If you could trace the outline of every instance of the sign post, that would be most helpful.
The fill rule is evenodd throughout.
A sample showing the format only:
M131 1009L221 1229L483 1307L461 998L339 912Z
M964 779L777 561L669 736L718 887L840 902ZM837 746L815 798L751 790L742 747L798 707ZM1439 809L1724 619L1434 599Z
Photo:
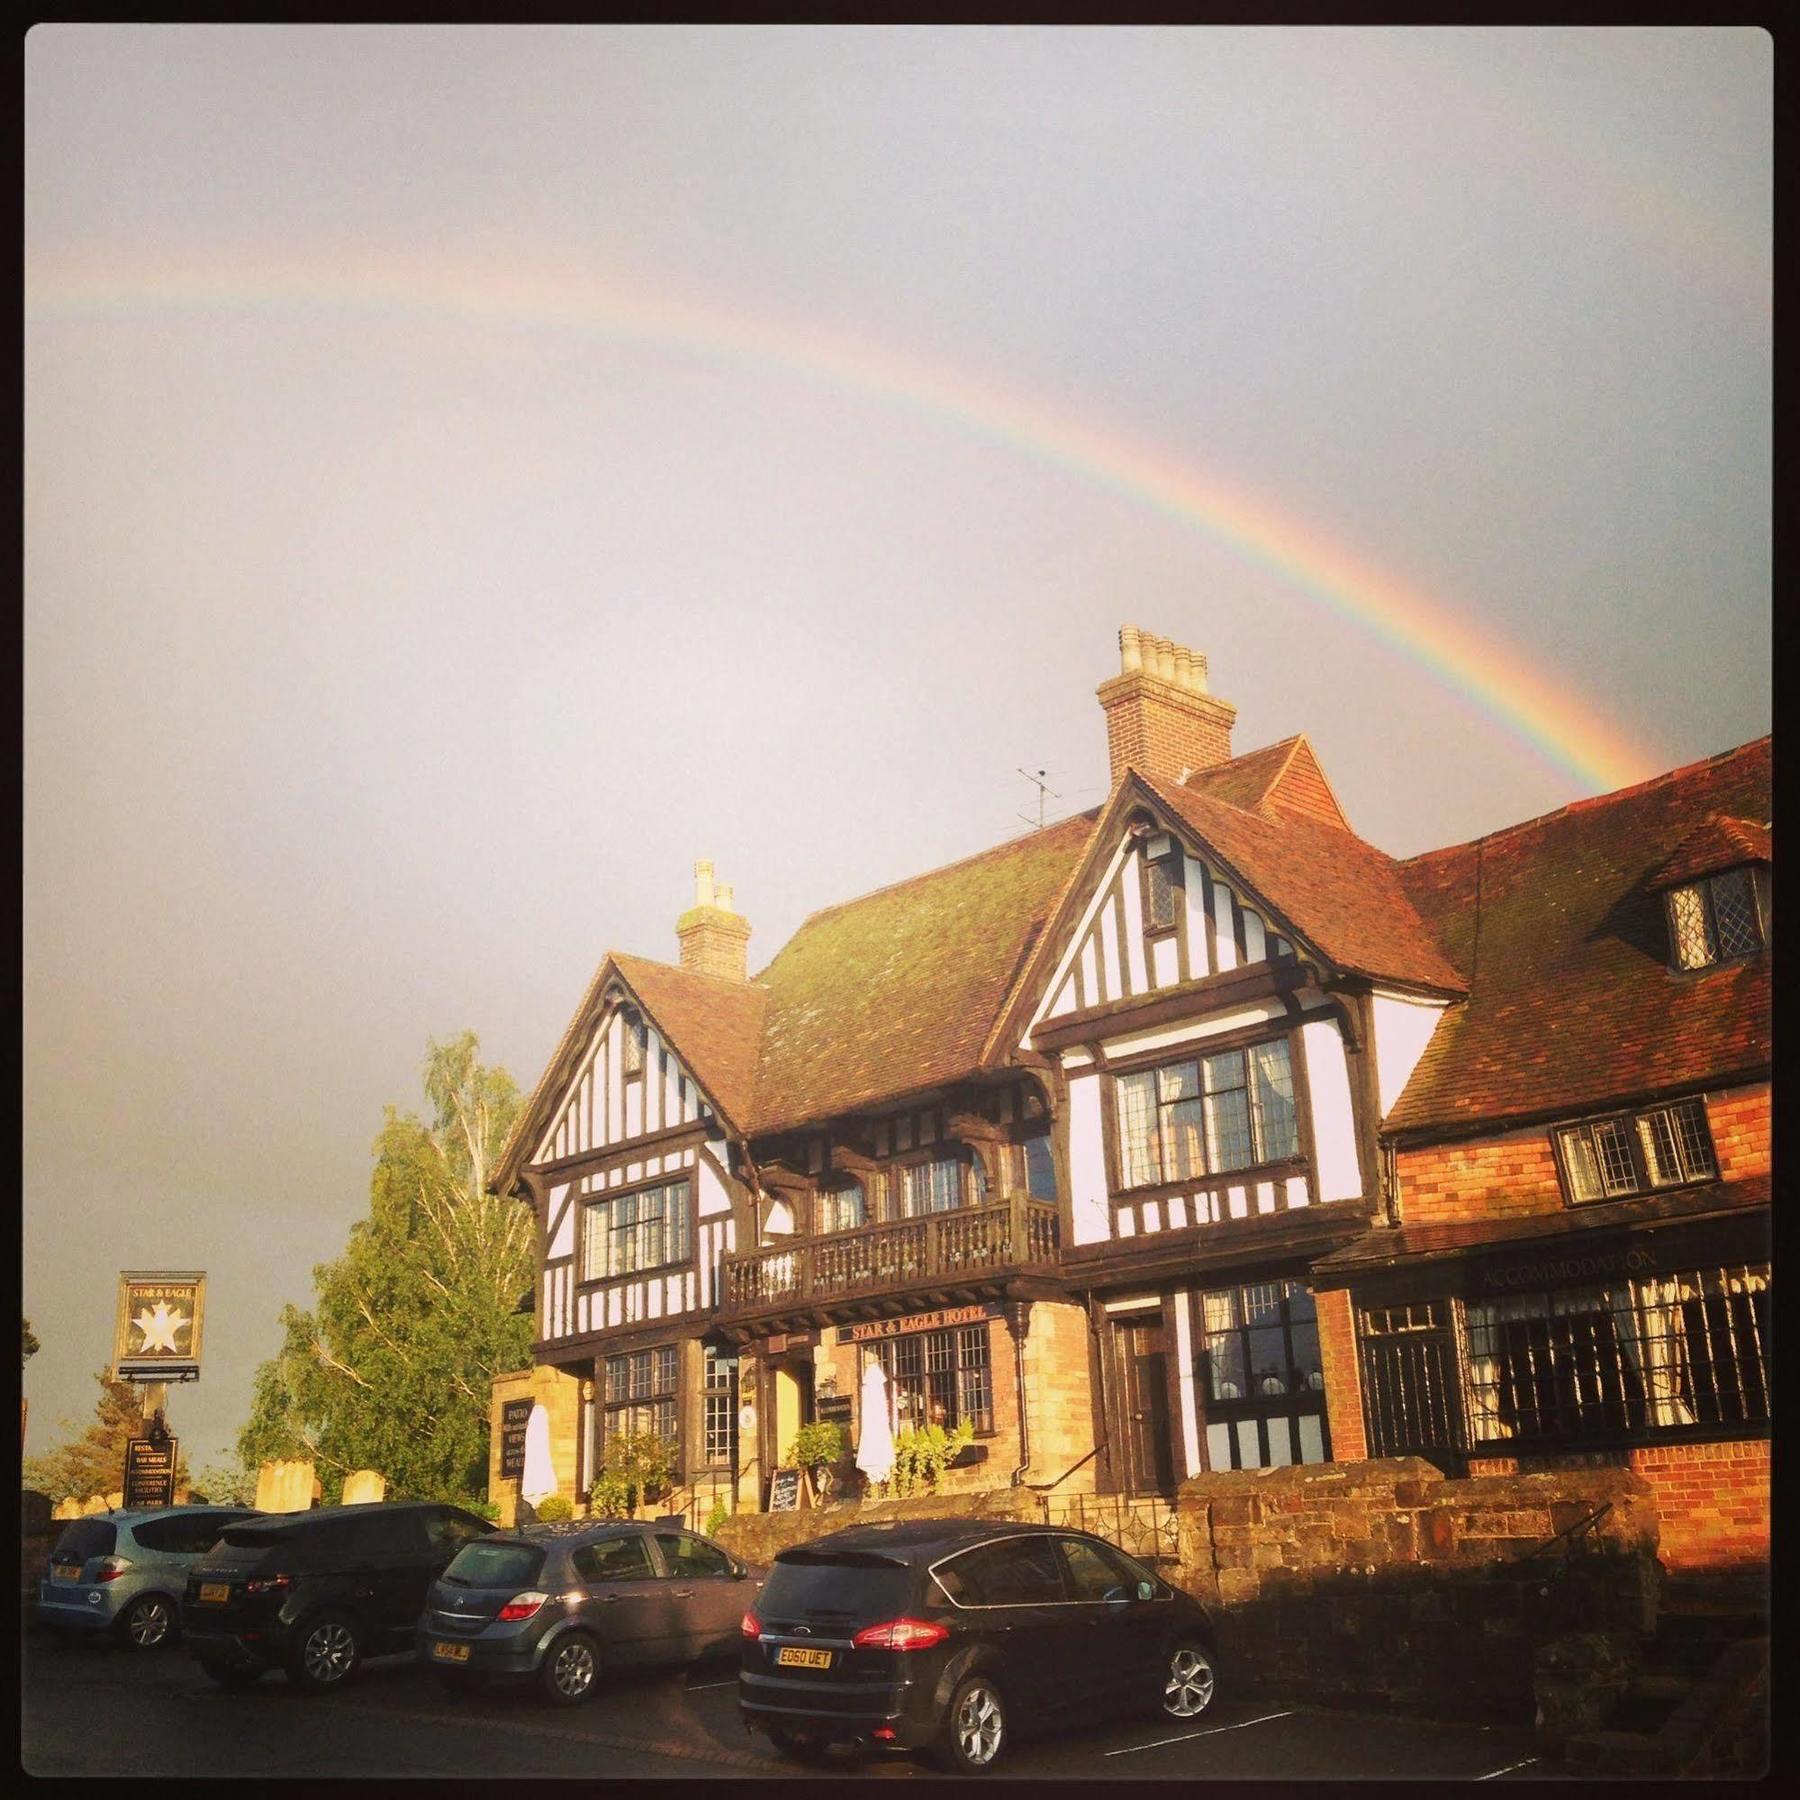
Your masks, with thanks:
M168 1432L165 1417L167 1383L199 1379L205 1272L125 1272L121 1272L116 1316L113 1367L116 1379L141 1385L145 1434L128 1442L122 1493L126 1506L173 1506L178 1445Z

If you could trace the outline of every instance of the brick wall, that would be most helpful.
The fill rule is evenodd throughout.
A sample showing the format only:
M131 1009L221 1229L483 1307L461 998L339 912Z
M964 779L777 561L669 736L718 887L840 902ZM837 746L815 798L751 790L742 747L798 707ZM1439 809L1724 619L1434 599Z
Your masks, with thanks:
M1159 780L1178 781L1184 770L1207 768L1230 760L1235 708L1207 694L1187 692L1140 672L1113 678L1096 690L1106 716L1111 781L1115 786L1126 766L1137 767Z
M1402 1220L1409 1225L1500 1219L1566 1211L1547 1124L1477 1140L1399 1150L1396 1159ZM1765 1082L1704 1095L1721 1178L1733 1180L1770 1172L1770 1085Z
M1315 1291L1322 1371L1324 1377L1331 1456L1335 1462L1361 1461L1368 1453L1361 1395L1353 1313L1348 1289Z

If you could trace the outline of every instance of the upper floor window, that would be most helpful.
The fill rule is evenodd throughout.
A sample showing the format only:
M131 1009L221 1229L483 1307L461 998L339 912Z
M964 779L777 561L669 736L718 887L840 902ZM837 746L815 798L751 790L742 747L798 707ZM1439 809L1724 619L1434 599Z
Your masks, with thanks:
M956 1157L941 1157L928 1162L905 1165L898 1172L899 1217L908 1218L955 1209L965 1203L965 1164Z
M1175 930L1182 891L1182 860L1179 846L1164 833L1145 839L1145 928L1151 934Z
M647 1046L647 1030L642 1017L635 1012L627 1010L622 1016L622 1074L627 1078L643 1075Z
M610 1196L587 1203L582 1216L581 1280L589 1281L625 1275L687 1260L691 1254L689 1183L685 1179L659 1187Z
M867 1223L867 1205L865 1189L861 1183L853 1179L843 1179L821 1190L817 1203L817 1231L825 1233L854 1229Z
M1131 1188L1256 1166L1298 1155L1299 1139L1289 1046L1284 1038L1117 1077L1116 1091L1122 1186Z
M1597 1201L1715 1177L1717 1169L1702 1099L1695 1097L1635 1114L1622 1114L1558 1129L1554 1134L1568 1197L1575 1202Z
M1668 890L1666 898L1675 968L1689 971L1755 953L1765 942L1762 886L1750 867L1740 867Z
M1013 1186L1023 1188L1032 1198L1053 1201L1057 1198L1055 1168L1048 1130L1028 1135L1014 1150Z

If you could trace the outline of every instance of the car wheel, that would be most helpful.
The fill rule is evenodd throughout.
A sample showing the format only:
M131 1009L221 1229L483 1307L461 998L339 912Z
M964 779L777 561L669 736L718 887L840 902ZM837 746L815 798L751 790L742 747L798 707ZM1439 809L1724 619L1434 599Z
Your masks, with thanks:
M998 1761L1006 1744L1008 1732L1003 1701L998 1690L986 1676L977 1675L964 1680L955 1691L937 1747L939 1762L954 1772L972 1775L986 1773Z
M134 1598L121 1615L116 1627L120 1641L133 1651L146 1651L163 1647L177 1634L177 1624L174 1604L166 1595L147 1593Z
M780 1755L798 1763L815 1766L826 1762L829 1752L829 1744L822 1739L796 1733L788 1728L775 1726L768 1733L770 1743Z
M1172 1718L1185 1720L1196 1717L1210 1705L1216 1689L1216 1670L1212 1654L1196 1640L1182 1640L1174 1646L1165 1665L1160 1706L1163 1713Z
M259 1681L265 1670L259 1666L225 1662L214 1659L202 1658L199 1664L208 1678L221 1687L228 1689L246 1688Z
M331 1612L317 1614L298 1629L287 1659L288 1680L304 1693L315 1694L341 1686L354 1672L360 1663L361 1643L358 1625L344 1614Z
M570 1631L557 1639L548 1649L540 1666L539 1679L542 1695L552 1705L567 1706L582 1704L591 1698L597 1685L600 1663L599 1646L594 1638L582 1631Z

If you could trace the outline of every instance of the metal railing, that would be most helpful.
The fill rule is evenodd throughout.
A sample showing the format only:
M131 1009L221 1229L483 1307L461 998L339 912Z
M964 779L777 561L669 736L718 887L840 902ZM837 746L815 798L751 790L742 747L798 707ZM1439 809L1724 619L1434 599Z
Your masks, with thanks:
M721 1266L724 1311L755 1310L793 1301L814 1301L871 1294L933 1280L943 1280L1056 1261L1059 1239L1057 1205L1016 1192L994 1202L803 1239L724 1257Z
M1087 1531L1112 1543L1143 1563L1179 1564L1179 1517L1174 1503L1168 1497L1083 1494L1062 1495L1044 1494L1039 1497L1044 1523Z

